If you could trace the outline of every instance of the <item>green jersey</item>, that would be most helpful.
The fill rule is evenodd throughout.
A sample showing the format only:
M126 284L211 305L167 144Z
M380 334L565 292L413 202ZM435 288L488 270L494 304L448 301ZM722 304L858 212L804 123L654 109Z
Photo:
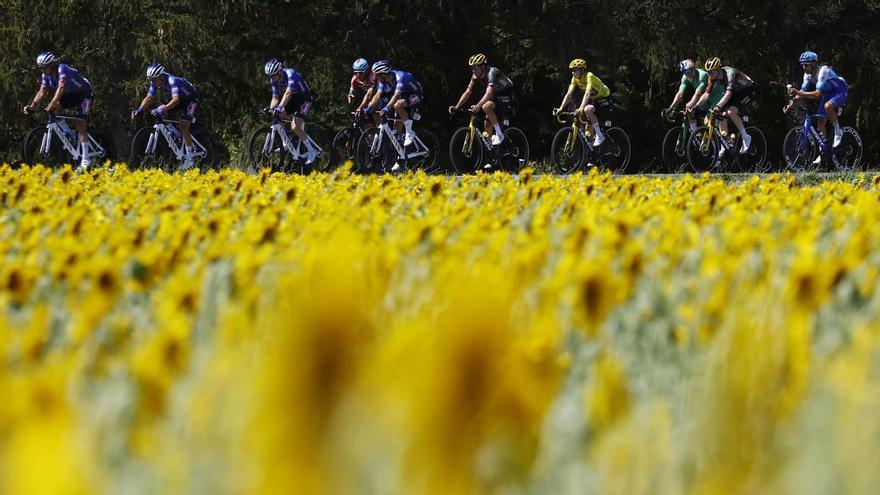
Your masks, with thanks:
M707 87L709 79L709 73L701 69L697 69L698 75L695 81L683 74L682 76L679 88L679 92L684 93L689 87L697 91L702 91Z

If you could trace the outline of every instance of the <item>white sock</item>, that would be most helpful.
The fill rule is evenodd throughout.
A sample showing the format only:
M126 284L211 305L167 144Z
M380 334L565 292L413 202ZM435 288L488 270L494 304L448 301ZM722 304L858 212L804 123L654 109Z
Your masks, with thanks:
M87 142L81 142L81 148L82 160L85 162L91 161L87 158L87 156L91 151L91 149L90 142L86 141Z
M598 123L594 124L593 123L592 127L596 136L601 138L603 136L602 132Z
M834 132L837 134L841 133L841 129L840 126L839 121L835 121L833 124Z
M193 158L193 147L191 146L185 146L185 156L187 160L192 160Z
M495 123L494 126L495 134L500 137L499 138L503 136L504 135L501 127L499 123Z
M698 126L696 122L692 121L689 123L689 127L692 133L696 132L696 131L698 128Z
M315 150L311 140L310 140L308 135L306 135L304 139L304 143L306 147L307 152L314 152Z
M406 134L410 134L410 135L414 132L412 131L413 121L410 119L408 119L404 121L404 125Z

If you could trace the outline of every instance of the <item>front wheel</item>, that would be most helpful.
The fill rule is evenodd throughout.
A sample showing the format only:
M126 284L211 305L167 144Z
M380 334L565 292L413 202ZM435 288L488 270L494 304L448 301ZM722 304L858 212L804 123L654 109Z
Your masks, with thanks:
M354 127L348 127L342 129L337 132L333 139L332 146L335 151L337 156L346 161L353 161L355 158L356 148L361 132L360 130Z
M432 132L426 129L422 129L417 132L418 137L427 149L427 155L413 160L413 168L418 168L429 174L434 174L439 172L440 166L439 156L441 151L438 137Z
M309 167L312 171L321 172L327 172L333 169L338 163L336 152L336 148L333 146L327 131L321 127L317 126L308 126L307 132L308 136L318 149L319 154L314 163Z
M613 127L606 130L605 142L603 142L600 148L600 162L603 167L615 174L621 174L625 172L629 162L631 153L630 141L628 136L625 131L617 127Z
M198 141L204 148L205 152L205 156L196 157L194 161L196 166L203 172L217 169L217 159L214 138L210 131L201 128L193 130L192 135L193 139Z
M154 127L148 126L138 130L132 140L130 163L132 169L151 169L155 168L164 170L169 167L172 162L170 149L167 143L161 135L155 132ZM157 141L152 147L152 151L150 144L153 139Z
M794 173L798 173L815 170L817 167L813 163L818 155L818 146L812 135L806 132L802 126L798 126L789 130L784 139L783 146L783 156L788 170Z
M63 147L57 137L51 134L46 127L38 127L30 130L25 137L22 143L22 157L25 163L33 166L39 164L53 168L61 163ZM48 153L44 153L41 149L44 139L50 139Z
M678 172L686 165L687 159L687 143L689 135L687 128L677 127L668 130L664 138L661 149L661 156L666 171L671 172Z
M839 169L848 171L855 170L859 170L860 165L863 152L863 147L861 138L857 130L851 127L843 127L843 138L840 145L832 150Z
M712 134L707 127L703 126L692 133L688 141L687 148L687 168L681 171L687 173L699 173L710 170L714 167L718 160L721 145L718 137Z
M585 146L583 140L574 128L569 126L559 129L552 140L551 151L551 157L555 173L566 175L573 173L582 167L586 158Z
M388 137L381 134L380 128L372 128L363 132L357 145L356 152L356 163L360 172L365 173L383 173L389 170L397 159L397 154L392 145L387 142Z
M274 133L271 127L264 127L254 131L251 136L248 147L248 155L251 163L256 171L267 169L271 172L278 172L282 171L289 160L290 155L284 147L281 138Z
M767 144L766 139L762 131L755 127L747 127L746 132L751 138L751 142L747 151L741 153L741 147L743 142L741 133L738 133L735 141L733 150L736 154L735 160L738 171L748 173L766 173L768 169L766 158L767 152Z
M502 169L513 173L517 173L528 164L529 156L530 152L528 139L523 131L514 127L509 127L504 131L505 139L497 148L499 165Z
M482 154L483 148L478 136L468 127L463 127L456 130L451 137L449 147L449 152L450 160L455 171L459 174L463 174L472 173L478 169L482 162Z

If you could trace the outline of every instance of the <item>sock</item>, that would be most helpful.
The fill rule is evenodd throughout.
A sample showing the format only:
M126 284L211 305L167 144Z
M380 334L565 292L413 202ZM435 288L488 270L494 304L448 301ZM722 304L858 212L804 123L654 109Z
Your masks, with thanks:
M500 124L496 123L494 126L495 134L500 137L499 138L503 136L504 135L501 127Z
M835 121L833 124L833 126L835 134L837 134L841 133L841 129L840 126L839 121Z
M406 134L410 134L410 135L414 132L412 131L413 121L410 119L408 119L404 121L404 125Z
M304 141L306 148L307 152L314 152L315 150L311 140L310 140L308 135L306 135L304 139Z
M81 142L81 159L82 163L87 165L90 164L91 159L87 156L91 151L90 142Z
M185 146L185 156L187 160L192 160L193 158L193 147L191 146Z
M594 124L593 123L592 127L596 136L601 138L603 135L601 131L600 127L598 123Z
M698 126L696 122L692 121L689 124L690 131L693 133L698 129Z

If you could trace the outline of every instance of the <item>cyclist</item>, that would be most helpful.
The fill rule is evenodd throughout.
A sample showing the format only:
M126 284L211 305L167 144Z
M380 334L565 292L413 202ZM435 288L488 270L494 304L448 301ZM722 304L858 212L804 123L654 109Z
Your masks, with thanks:
M510 110L513 94L513 82L497 68L489 65L485 55L481 53L471 56L468 62L472 72L468 86L455 105L448 108L451 115L464 106L475 90L479 88L485 87L485 91L481 99L474 105L470 106L470 111L475 112L483 111L486 115L487 119L485 126L486 134L493 134L490 140L492 145L497 146L501 144L505 138L500 122L504 114Z
M718 85L704 106L698 106L698 102L708 87L709 74L704 70L696 67L695 63L691 58L679 62L679 70L682 75L678 91L669 107L662 112L664 116L674 111L684 99L689 90L693 90L692 95L685 105L684 110L689 122L690 132L695 132L698 126L695 110L703 111L716 105L724 93L724 88Z
M596 112L597 108L609 108L611 104L609 98L610 90L600 79L591 72L587 72L587 65L585 59L573 59L569 65L572 75L568 90L558 108L553 110L553 115L557 114L569 105L576 90L580 89L584 93L580 104L575 112L578 116L586 113L589 122L594 132L593 146L599 146L605 141L605 137L600 128Z
M353 102L358 91L364 92L364 96L357 110L361 110L369 100L369 96L376 83L376 78L370 69L370 66L367 60L363 58L358 58L352 65L353 74L351 78L348 96L348 102L349 106Z
M394 111L403 122L403 129L405 133L404 146L411 146L414 140L412 113L422 102L424 98L422 87L411 73L398 70L392 70L387 60L382 60L373 64L372 71L376 76L377 83L370 107L377 108L383 101L383 96L391 96L380 110L380 115L387 116Z
M292 68L284 68L282 64L278 59L272 58L267 61L264 66L264 72L269 78L272 94L269 110L283 117L292 116L291 125L291 130L306 147L306 156L305 165L310 165L315 162L318 152L305 130L305 120L308 116L315 101L309 86L302 76Z
M826 137L826 119L831 122L834 129L833 147L837 147L842 143L843 133L840 127L837 112L840 107L848 101L848 87L846 82L843 78L836 74L832 67L825 65L818 67L818 56L815 52L807 51L799 57L804 73L801 89L789 88L789 94L795 97L785 109L786 113L796 101L805 100L819 100L819 105L816 113L817 121L817 130ZM821 160L821 156L817 160Z
M141 114L157 96L157 92L170 93L171 98L167 103L159 104L150 114L161 117L172 111L179 113L180 129L183 136L185 156L181 170L186 170L193 167L193 147L190 127L196 120L195 114L198 104L198 95L193 85L183 78L169 73L161 63L152 63L146 70L147 79L150 83L148 93L137 108L131 114L132 119Z
M60 59L51 52L46 51L39 54L36 59L37 65L42 70L41 84L39 89L30 103L23 108L23 113L28 114L35 110L40 101L53 89L55 90L53 97L45 108L46 112L53 112L59 108L73 108L77 109L75 124L79 139L81 154L81 159L79 170L83 171L87 170L91 163L89 156L91 149L87 127L87 121L89 117L93 100L93 92L90 82L75 69L67 64L60 63Z
M709 74L709 81L707 90L700 99L698 104L702 106L706 104L718 84L725 88L724 96L711 108L712 114L720 114L732 121L738 130L742 138L740 153L747 153L751 143L751 137L746 131L742 120L739 114L743 106L749 102L754 94L754 81L744 73L734 68L722 65L719 57L713 57L705 62L704 68ZM721 147L720 155L724 155L725 147ZM726 130L723 126L722 131Z

